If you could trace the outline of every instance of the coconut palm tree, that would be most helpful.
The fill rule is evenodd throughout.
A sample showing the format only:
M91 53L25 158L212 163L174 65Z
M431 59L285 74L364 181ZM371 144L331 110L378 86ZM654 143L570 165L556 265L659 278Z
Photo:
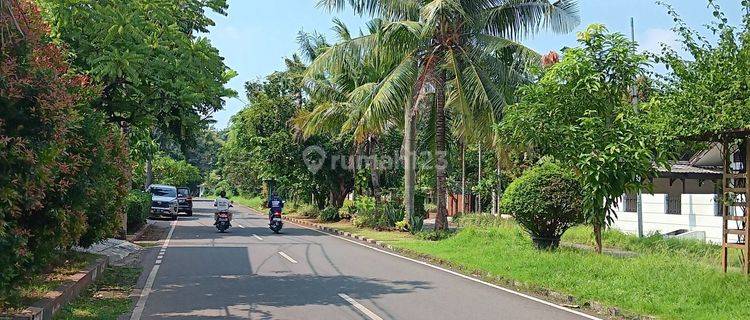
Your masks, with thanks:
M382 88L381 84L401 58L396 55L384 55L361 52L352 52L339 60L340 64L327 69L323 72L307 71L305 81L313 96L319 97L317 105L312 111L302 110L294 120L304 135L308 136L322 132L331 132L339 134L353 135L354 142L365 149L369 156L377 149L379 136L399 126L401 108L391 108L375 102ZM320 35L301 33L299 38L303 54L312 61L325 54L332 47ZM369 161L373 195L378 203L380 200L380 177L374 161ZM334 20L334 30L341 42L353 41L349 30L340 20ZM382 20L374 19L367 24L368 36L382 37Z
M384 109L401 108L406 103L412 110L404 113L405 134L411 132L412 121L428 86L434 92L435 142L438 157L446 156L446 107L463 115L467 126L478 132L488 132L506 103L502 88L521 77L513 74L514 66L539 62L539 54L517 42L522 38L545 29L558 33L570 32L579 22L576 1L571 0L415 0L320 0L319 5L329 10L340 10L350 5L357 14L366 14L384 19L383 32L358 37L335 45L315 59L308 71L323 72L343 63L345 57L367 53L402 58L378 85L378 94L372 97L372 104ZM436 191L438 210L436 230L447 229L446 192L446 162L439 159L436 163ZM405 182L406 197L411 198L408 177ZM407 207L407 214L414 209Z

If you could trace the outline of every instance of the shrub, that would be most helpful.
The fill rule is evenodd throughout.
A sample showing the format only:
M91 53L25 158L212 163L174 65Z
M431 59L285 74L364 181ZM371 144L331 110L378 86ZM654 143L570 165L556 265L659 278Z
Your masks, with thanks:
M299 209L298 213L302 216L306 218L318 218L320 211L317 207L314 206L309 204L302 205Z
M328 207L319 212L318 220L322 222L336 222L340 220L339 211L339 209L334 207Z
M532 237L539 248L556 248L559 244L559 239L568 228L584 222L584 218L582 214L582 194L581 187L570 170L565 170L557 164L550 162L546 162L536 167L530 169L508 186L501 202L500 209L502 213L513 215L517 221Z
M426 212L426 214L432 213L436 213L437 211L437 205L433 203L429 203L424 205L424 208Z
M352 220L353 224L357 227L364 227L373 228L378 225L378 219L376 215L376 206L375 199L371 197L365 196L359 196L354 203L356 210L356 214Z
M425 209L425 204L426 194L421 190L416 190L414 196L414 214L408 222L408 229L412 234L416 234L418 232L422 230L425 216L427 218L427 212Z
M117 232L130 177L130 160L121 131L107 122L104 115L91 109L89 97L94 95L96 90L88 85L90 78L73 73L66 61L67 55L55 45L47 34L48 29L33 1L18 1L16 5L0 10L0 28L4 34L0 57L0 120L0 195L3 203L0 208L0 309L18 296L18 287L43 268L60 253L76 245L87 246ZM15 17L23 17L19 25Z
M124 209L127 215L127 227L129 232L136 231L144 225L149 214L151 203L151 197L149 193L139 190L131 190L126 198L125 197Z
M398 204L386 203L383 207L383 213L384 223L380 227L394 227L398 221L403 221L405 216L405 212L402 206Z
M347 199L343 201L343 205L340 211L340 215L342 219L351 219L356 213L356 207L354 201Z

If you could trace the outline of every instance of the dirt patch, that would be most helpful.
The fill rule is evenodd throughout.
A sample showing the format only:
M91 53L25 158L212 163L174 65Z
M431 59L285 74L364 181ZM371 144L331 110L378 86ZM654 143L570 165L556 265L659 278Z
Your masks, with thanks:
M147 247L141 244L142 243L157 242L165 239L168 233L169 229L168 227L162 227L155 224L151 224L148 228L136 242L134 243Z

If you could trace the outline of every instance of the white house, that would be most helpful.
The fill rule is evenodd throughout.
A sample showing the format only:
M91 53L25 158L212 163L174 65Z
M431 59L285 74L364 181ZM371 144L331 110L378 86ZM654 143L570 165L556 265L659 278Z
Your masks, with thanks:
M647 235L655 233L666 234L677 234L694 238L704 239L709 242L721 244L722 240L722 225L723 221L720 201L721 197L722 169L722 152L720 144L716 143L711 145L709 149L695 154L673 165L671 170L661 169L657 178L653 182L654 187L653 194L642 193L641 198L641 204L643 234ZM628 233L638 234L638 194L630 194L623 196L616 210L617 218L612 227ZM734 155L732 166L742 165Z

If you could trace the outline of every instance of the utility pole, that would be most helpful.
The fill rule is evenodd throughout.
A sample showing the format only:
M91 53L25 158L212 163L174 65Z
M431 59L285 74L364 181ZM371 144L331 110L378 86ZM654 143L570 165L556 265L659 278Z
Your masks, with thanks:
M643 214L642 189L642 183L639 185L637 197L637 233L638 237L644 237ZM638 95L637 78L631 90L631 102L634 110L637 114L639 112L638 103ZM634 19L635 18L631 17L631 40L635 43Z

